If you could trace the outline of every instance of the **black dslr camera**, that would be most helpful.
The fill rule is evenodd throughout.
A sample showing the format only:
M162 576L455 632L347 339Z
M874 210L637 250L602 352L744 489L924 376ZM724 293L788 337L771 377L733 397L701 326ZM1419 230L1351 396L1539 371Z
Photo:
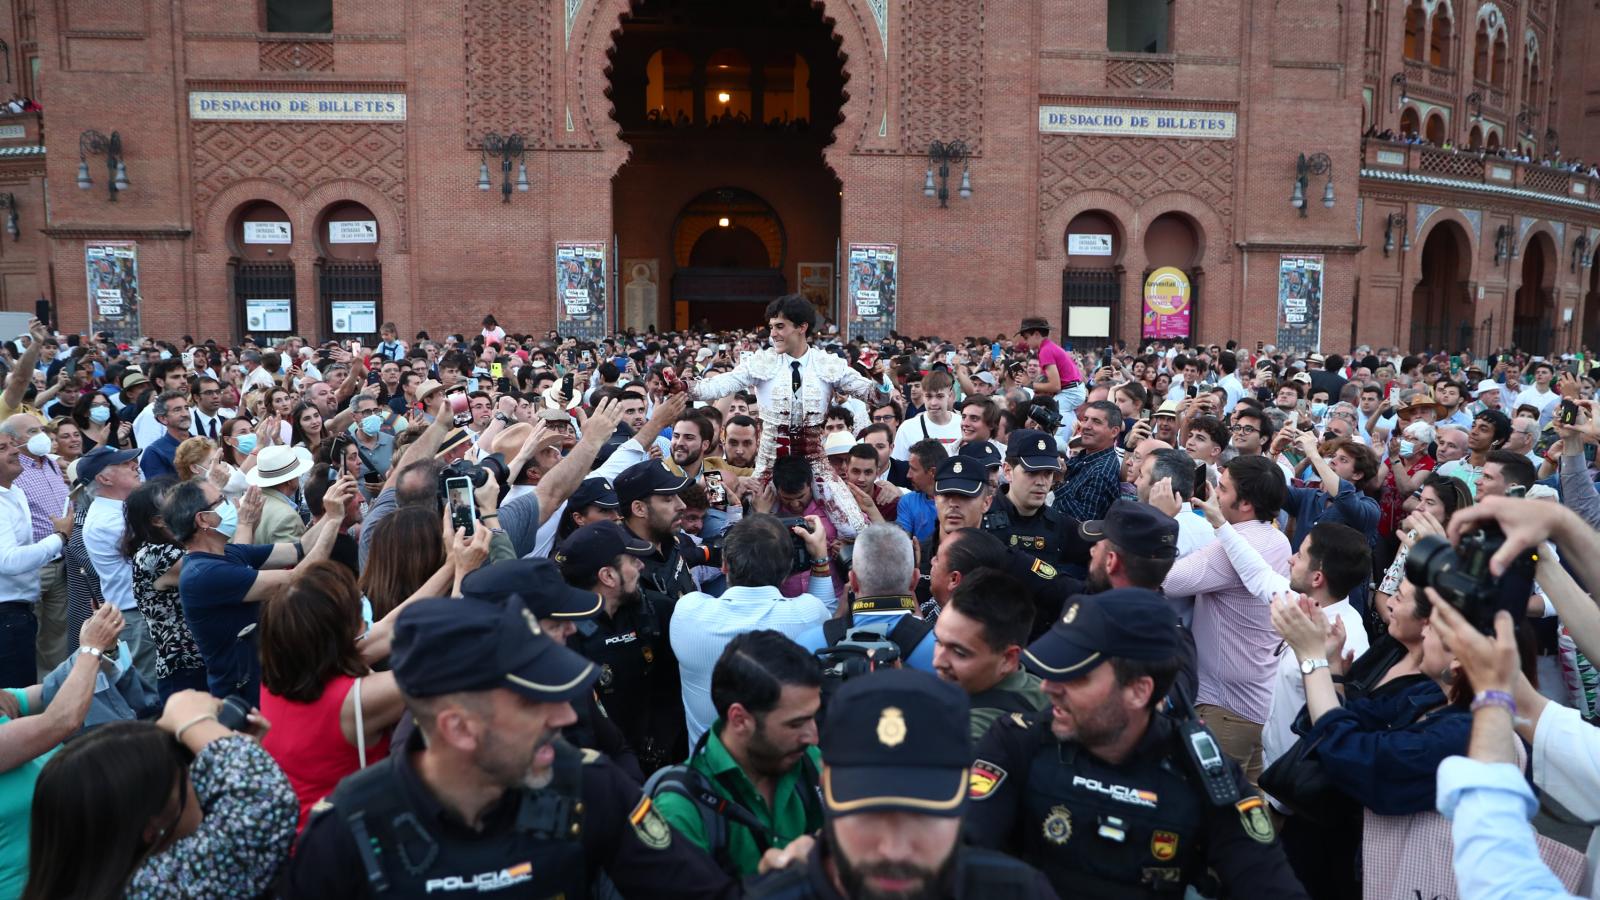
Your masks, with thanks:
M804 571L810 568L810 553L803 539L791 531L796 526L809 532L813 530L811 523L805 517L784 517L780 520L791 538L792 554L790 568L790 574Z
M885 631L869 627L849 630L837 644L814 651L822 668L825 681L843 681L878 670L897 667L901 658L899 646L889 639Z
M1060 428L1062 417L1058 409L1042 403L1032 403L1028 411L1028 418L1038 425L1039 429L1049 434L1053 434Z
M1426 618L1431 612L1430 601L1420 588L1432 587L1480 631L1492 634L1495 614L1503 609L1519 620L1525 613L1528 599L1532 592L1535 559L1532 552L1521 554L1498 579L1490 572L1489 561L1504 544L1505 536L1497 525L1491 523L1463 536L1454 548L1444 537L1429 535L1419 538L1412 547L1405 564L1406 579L1418 587L1417 608L1419 617Z

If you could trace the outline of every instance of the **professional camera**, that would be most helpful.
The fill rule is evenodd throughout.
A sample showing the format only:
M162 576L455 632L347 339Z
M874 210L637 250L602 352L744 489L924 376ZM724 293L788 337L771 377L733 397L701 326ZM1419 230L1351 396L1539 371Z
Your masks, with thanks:
M1039 428L1047 433L1054 433L1060 428L1062 417L1059 411L1052 406L1041 403L1032 403L1028 411L1028 418L1038 424Z
M885 632L871 628L851 629L836 645L814 651L822 667L825 682L840 682L881 669L896 667L901 658L899 647L888 639Z
M792 528L799 527L809 532L813 530L812 524L803 517L782 517L781 521L786 531L791 536L792 548L792 554L790 574L804 571L810 568L810 551L806 546L803 538L793 533Z
M1532 553L1525 553L1511 564L1503 575L1497 578L1489 571L1489 561L1504 544L1505 535L1492 523L1463 536L1454 548L1445 538L1435 535L1422 536L1413 544L1405 564L1406 579L1418 587L1417 614L1424 619L1431 610L1429 600L1420 589L1431 586L1481 632L1492 633L1495 613L1503 609L1519 619L1524 613L1532 590L1534 559Z

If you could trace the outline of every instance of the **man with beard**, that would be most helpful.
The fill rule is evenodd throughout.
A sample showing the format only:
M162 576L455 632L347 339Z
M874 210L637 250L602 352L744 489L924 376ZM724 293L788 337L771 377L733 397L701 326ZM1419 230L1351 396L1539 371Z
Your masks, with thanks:
M644 791L679 836L711 855L726 872L736 877L756 874L762 854L770 847L781 847L803 834L813 833L824 825L819 792L821 765L816 718L820 708L822 679L815 657L777 630L755 630L738 636L726 646L714 666L711 684L716 720L694 748L686 765L669 767L653 775Z
M1216 742L1199 722L1173 719L1158 710L1179 671L1180 637L1176 616L1157 593L1135 587L1073 598L1049 632L1023 652L1024 665L1042 678L1051 709L1039 714L1002 719L980 742L970 781L967 834L977 845L1005 850L1042 869L1059 892L1077 898L1131 898L1179 896L1214 870L1227 896L1306 897L1283 856L1262 801L1231 761L1217 761ZM1184 748L1192 743L1201 748L1193 757Z
M644 587L646 567L661 555L654 541L639 534L644 516L636 516L630 527L604 521L582 527L558 547L555 557L569 585L601 595L601 614L579 623L578 631L568 640L571 648L599 665L599 696L638 755L643 772L682 759L688 748L679 703L679 667L670 645L669 625L678 595L664 593L658 586ZM693 582L669 533L682 502L673 492L629 502L633 508L651 506L651 516L666 515L670 553L693 590ZM658 463L645 463L655 468L664 478L673 479ZM624 493L619 479L617 494Z
M418 727L406 744L383 761L344 779L328 800L317 803L287 872L286 895L347 900L384 895L414 897L445 891L518 891L548 896L586 897L601 869L624 895L691 898L731 896L737 885L673 831L627 777L603 755L574 748L560 738L560 730L577 720L570 702L591 690L599 668L551 640L519 600L423 599L402 612L395 623L392 660L396 683Z
M1057 894L1038 871L1003 854L966 845L959 839L972 761L972 747L965 728L968 716L967 698L959 688L916 670L887 670L847 681L830 702L822 739L822 789L826 818L820 841L805 836L768 855L767 865L781 870L749 885L746 898L793 898L797 900L959 900L963 898L1055 898Z

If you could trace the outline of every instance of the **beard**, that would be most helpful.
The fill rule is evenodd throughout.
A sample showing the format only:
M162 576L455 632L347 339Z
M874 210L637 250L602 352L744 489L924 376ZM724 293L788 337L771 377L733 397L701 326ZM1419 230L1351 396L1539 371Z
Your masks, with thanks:
M1084 585L1088 593L1095 594L1110 590L1112 586L1103 567L1091 567Z
M750 759L751 766L758 774L775 778L780 777L792 769L797 760L797 750L788 750L773 743L767 736L763 725L758 722L757 728L748 741L746 751ZM803 754L804 747L800 746L798 752Z
M1108 745L1119 739L1129 726L1129 716L1127 710L1118 703L1108 701L1099 708L1087 710L1071 710L1072 720L1071 725L1065 727L1057 720L1052 720L1052 733L1060 740L1071 740L1091 750Z
M881 862L853 864L839 846L830 823L825 831L824 838L842 886L844 895L855 900L936 900L946 894L944 889L950 880L956 857L955 847L940 861L937 869L929 869L911 862ZM867 882L870 877L884 877L918 881L910 890L886 892L875 889Z

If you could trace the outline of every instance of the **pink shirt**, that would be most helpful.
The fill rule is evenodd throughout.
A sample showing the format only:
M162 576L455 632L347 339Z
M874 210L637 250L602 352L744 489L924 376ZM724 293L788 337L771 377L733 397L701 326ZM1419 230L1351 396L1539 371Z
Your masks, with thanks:
M1084 380L1081 371L1068 353L1052 340L1045 337L1037 353L1042 372L1047 371L1049 366L1053 365L1057 367L1061 382L1064 386L1071 382Z

